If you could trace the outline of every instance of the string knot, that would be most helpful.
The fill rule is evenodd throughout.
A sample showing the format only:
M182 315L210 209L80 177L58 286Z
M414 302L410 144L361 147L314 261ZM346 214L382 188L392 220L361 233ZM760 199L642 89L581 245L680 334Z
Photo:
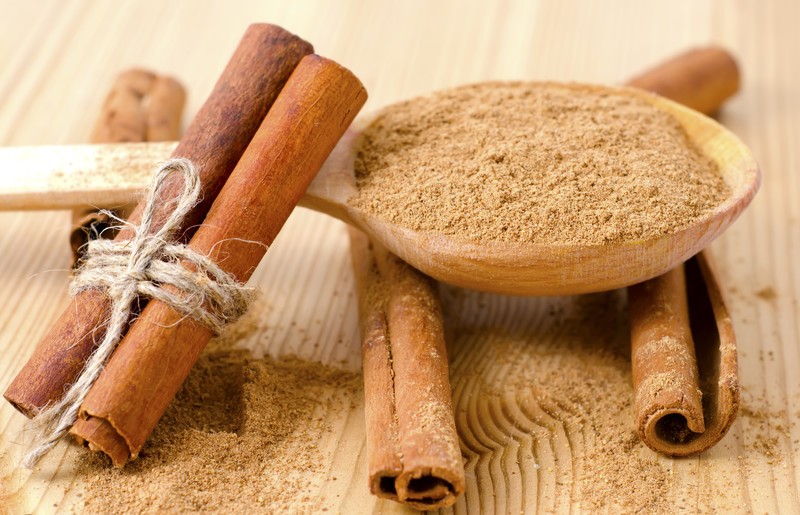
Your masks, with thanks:
M132 305L138 297L152 298L166 303L178 312L197 320L217 334L246 311L253 290L244 286L209 258L173 241L175 235L187 215L200 199L201 185L198 172L190 160L179 158L167 161L159 166L154 175L154 180L143 211L140 224L129 241L92 240L87 245L86 256L70 285L70 295L75 295L87 289L103 289L111 300L111 310L104 339L89 358L81 374L62 399L42 410L33 420L35 433L33 446L22 463L30 468L51 449L76 421L81 404L121 339L131 315ZM183 177L183 191L174 201L175 207L160 227L155 226L154 215L161 201L159 195L171 173L181 173Z

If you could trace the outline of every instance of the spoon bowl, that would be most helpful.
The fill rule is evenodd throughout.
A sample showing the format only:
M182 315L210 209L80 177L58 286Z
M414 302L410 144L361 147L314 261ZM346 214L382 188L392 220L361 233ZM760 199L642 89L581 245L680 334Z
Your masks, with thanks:
M524 295L568 295L601 291L632 285L660 275L685 261L708 245L734 221L753 198L760 184L760 171L750 151L736 136L712 119L664 98L632 88L609 88L597 86L601 90L621 91L639 97L676 118L700 151L714 161L730 191L728 198L707 215L677 232L652 238L597 245L570 245L497 242L477 242L432 232L419 232L364 213L347 203L357 193L353 175L353 165L360 132L374 119L374 115L359 119L328 160L300 204L330 214L359 227L408 263L437 280L458 286L496 293Z

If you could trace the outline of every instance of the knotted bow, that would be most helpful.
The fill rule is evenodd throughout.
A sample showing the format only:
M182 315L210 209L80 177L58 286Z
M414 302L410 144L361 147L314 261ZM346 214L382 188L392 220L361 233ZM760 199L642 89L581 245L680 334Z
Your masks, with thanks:
M154 174L154 180L143 211L140 225L135 228L135 236L129 241L96 239L87 243L86 257L70 284L70 294L74 295L86 289L103 289L111 300L111 310L103 340L87 361L81 374L62 399L44 409L33 418L34 442L22 465L30 468L57 443L75 422L84 399L119 343L132 314L133 303L140 297L152 298L166 303L178 312L197 320L217 333L245 312L252 292L208 257L172 240L185 218L201 197L201 185L198 172L190 160L179 158L162 163ZM160 191L170 173L182 172L184 179L183 191L177 199L175 208L162 226L151 234Z

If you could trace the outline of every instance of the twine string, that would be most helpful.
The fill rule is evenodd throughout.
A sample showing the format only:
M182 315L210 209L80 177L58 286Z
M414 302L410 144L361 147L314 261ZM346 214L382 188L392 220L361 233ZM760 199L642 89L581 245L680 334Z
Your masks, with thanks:
M104 337L94 352L90 356L77 380L70 386L63 398L43 408L32 420L33 443L22 464L30 469L63 437L78 418L80 407L120 341L132 314L132 306L138 297L152 298L164 302L183 315L196 319L217 334L246 311L252 292L208 257L171 240L187 215L200 199L201 185L198 172L190 160L179 158L166 161L158 167L142 214L141 222L131 240L121 242L100 239L89 241L85 259L69 286L71 296L88 289L103 289L111 300L111 310ZM176 206L161 228L150 235L161 189L171 173L182 173L184 180L183 191L176 200ZM183 266L181 262L190 263L190 267Z

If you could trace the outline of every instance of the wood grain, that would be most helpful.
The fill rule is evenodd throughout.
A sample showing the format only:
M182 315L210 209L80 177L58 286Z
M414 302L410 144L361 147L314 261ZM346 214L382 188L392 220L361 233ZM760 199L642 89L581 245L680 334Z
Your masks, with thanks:
M739 342L743 412L721 444L694 459L672 460L646 455L648 464L668 471L665 498L674 512L800 512L800 381L800 272L796 271L800 255L800 152L795 144L800 134L800 72L794 63L800 43L800 4L776 1L679 0L667 2L548 0L533 2L338 2L130 2L22 2L2 0L0 22L0 145L80 143L87 140L97 111L96 92L107 90L118 71L143 65L180 78L189 89L188 116L195 114L248 23L258 21L274 22L313 42L318 52L352 69L371 93L366 111L434 89L485 79L546 79L617 83L688 47L714 42L730 48L740 59L743 75L742 93L727 105L719 120L751 147L765 174L762 189L744 215L713 245ZM447 288L444 296L448 322L456 336L449 340L456 415L467 472L467 490L454 512L594 511L586 500L594 483L591 457L608 435L603 428L577 424L567 404L510 388L527 364L559 362L566 375L580 372L575 355L557 352L558 344L572 336L551 314L579 302L619 302L615 295L568 298L511 298ZM360 367L356 311L346 233L341 223L305 210L296 210L271 248L269 266L259 266L250 282L265 291L260 330L242 343L260 354L293 354L354 370ZM6 300L0 311L0 389L4 389L66 302L69 212L21 213L0 213L0 296ZM58 447L33 474L18 468L23 417L6 404L0 406L0 512L23 513L80 510L81 479L72 472L77 448ZM346 513L402 513L403 509L368 496L364 443L363 398L355 397L351 410L330 415L331 430L318 445L330 457L327 476L311 478L322 509ZM489 327L521 342L503 357ZM609 331L626 331L624 316L609 316ZM626 343L615 333L607 337L612 346Z

